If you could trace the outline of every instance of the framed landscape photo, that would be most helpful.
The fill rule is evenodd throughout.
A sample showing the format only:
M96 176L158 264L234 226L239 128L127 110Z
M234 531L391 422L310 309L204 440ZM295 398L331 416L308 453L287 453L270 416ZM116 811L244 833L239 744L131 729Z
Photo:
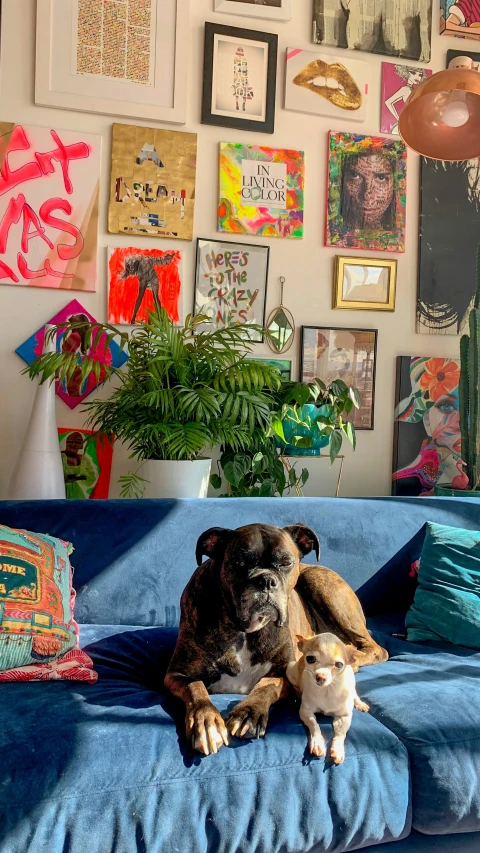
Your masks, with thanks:
M335 265L333 295L333 309L340 309L394 311L395 307L397 267L397 260L371 259L337 256L335 260Z
M266 297L270 248L265 246L215 240L197 239L197 250L194 315L203 314L209 318L208 329L222 329L231 324L254 324L265 327ZM263 342L263 334L259 333L250 338L256 342Z
M259 18L282 21L289 21L292 17L292 4L293 0L215 0L215 11L220 13L231 14L242 16Z
M189 0L144 0L126 3L115 3L103 0L37 0L36 66L35 101L37 105L182 124L186 123L186 100L189 57Z
M278 36L274 34L220 25L206 22L205 27L204 72L202 112L202 123L273 134L275 122L275 107Z
M308 383L317 378L328 384L340 379L350 386L355 386L360 394L361 404L359 409L353 408L348 418L354 425L356 429L374 430L374 413L377 337L377 330L370 330L342 328L331 328L304 326L302 330L302 343L301 348L302 356L300 381Z

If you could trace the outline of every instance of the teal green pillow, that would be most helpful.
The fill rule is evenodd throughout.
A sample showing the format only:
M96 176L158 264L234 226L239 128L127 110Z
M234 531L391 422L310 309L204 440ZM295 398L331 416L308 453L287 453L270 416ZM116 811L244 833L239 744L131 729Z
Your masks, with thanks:
M409 642L421 642L427 640L444 641L480 650L480 532L446 526L434 523L427 523L427 530L421 557L418 578L419 584L415 594L414 602L407 614L405 623Z

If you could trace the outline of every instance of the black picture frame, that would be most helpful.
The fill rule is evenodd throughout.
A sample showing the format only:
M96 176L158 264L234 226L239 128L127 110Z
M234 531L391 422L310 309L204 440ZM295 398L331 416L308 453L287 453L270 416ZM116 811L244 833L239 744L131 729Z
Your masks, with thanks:
M219 240L215 238L197 238L195 267L194 284L193 315L195 316L200 313L197 309L197 295L199 280L200 256L201 244L207 243L229 247L241 247L244 249L250 249L261 250L266 253L266 257L264 278L263 309L261 312L261 322L258 324L265 328L266 318L267 294L270 257L270 246L259 244L250 244L237 241L233 241ZM253 343L263 343L265 338L264 333L257 339L251 339ZM210 324L212 328L217 328L212 324Z
M204 67L202 110L201 120L202 124L273 134L275 127L275 108L277 73L278 34L205 22ZM223 116L212 113L212 99L215 35L223 35L238 40L239 44L243 41L264 42L268 47L267 75L265 97L265 121L260 121L228 115Z
M371 403L369 409L371 413L370 420L370 424L366 426L359 423L360 418L357 417L357 423L355 423L355 417L357 413L361 416L361 409L352 409L353 420L356 430L373 431L375 426L375 394L378 339L378 329L371 329L336 327L325 325L320 326L301 326L301 349L300 382L311 382L313 377L306 375L305 368L305 345L306 333L310 331L325 332L323 331L363 334L368 334L373 335L373 361L371 379ZM319 376L315 378L321 379L326 382L332 381L326 376ZM360 393L362 397L362 389L359 388Z

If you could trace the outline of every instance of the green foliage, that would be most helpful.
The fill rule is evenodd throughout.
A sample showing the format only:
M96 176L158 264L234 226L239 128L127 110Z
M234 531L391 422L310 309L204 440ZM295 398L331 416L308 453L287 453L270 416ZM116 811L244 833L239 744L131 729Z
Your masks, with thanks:
M105 401L97 399L83 406L89 412L88 425L101 434L126 442L133 456L140 460L194 460L216 444L227 445L236 453L249 448L256 429L265 433L269 427L276 393L281 385L277 368L247 360L253 346L249 339L249 332L259 330L256 326L232 326L211 332L201 331L207 319L203 316L187 317L184 327L174 327L164 310L150 314L149 320L129 333L120 334L114 327L95 323L87 327L86 348L96 345L104 333L111 342L115 336L123 349L128 346L129 358L122 370L105 366L106 377L116 376L117 384ZM39 375L41 382L67 379L79 368L84 381L93 370L100 371L101 365L89 359L62 353L53 353L38 357L26 372L31 376ZM128 477L121 486L130 494L139 489L139 482ZM74 331L78 322L60 326L67 333Z
M268 497L283 496L294 490L298 491L307 481L309 474L308 469L303 469L299 475L293 467L288 471L283 463L274 439L265 436L261 439L257 436L257 445L259 449L249 449L237 452L229 448L225 449L219 461L219 470L223 475L227 491L221 496L228 497ZM225 485L221 475L214 473L211 477L211 485L216 489L221 489Z
M461 372L459 386L459 398L460 420L462 443L462 455L469 481L469 489L474 490L480 490L480 360L480 246L479 244L477 259L477 287L474 305L469 317L469 327L470 335L462 336L460 346Z

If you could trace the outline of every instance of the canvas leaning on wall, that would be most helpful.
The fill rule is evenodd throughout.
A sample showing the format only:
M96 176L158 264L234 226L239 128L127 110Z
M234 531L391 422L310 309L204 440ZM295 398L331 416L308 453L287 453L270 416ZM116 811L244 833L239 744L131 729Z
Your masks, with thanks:
M369 90L371 76L370 67L367 62L351 58L347 55L341 57L295 48L288 48L286 55L285 84L285 109L333 118L347 117L351 120L361 122L366 121Z

